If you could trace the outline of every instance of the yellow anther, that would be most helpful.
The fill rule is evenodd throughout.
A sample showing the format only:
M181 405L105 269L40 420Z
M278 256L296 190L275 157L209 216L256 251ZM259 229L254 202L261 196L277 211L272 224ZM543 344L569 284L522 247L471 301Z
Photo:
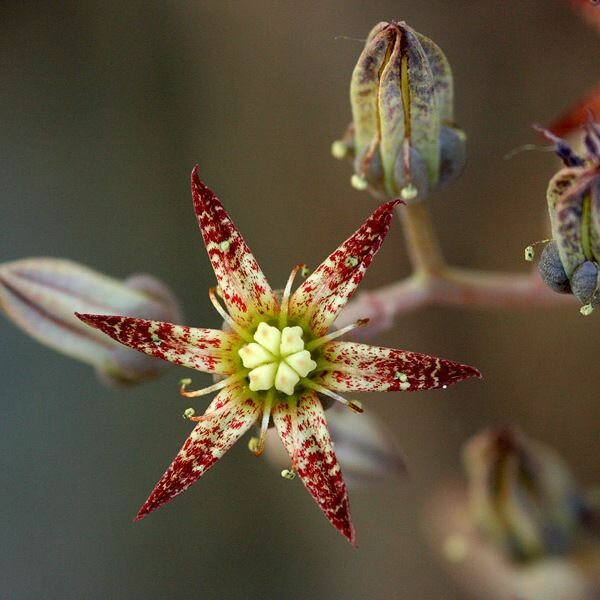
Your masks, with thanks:
M590 304L585 304L587 305L583 305L580 309L580 313L585 316L587 316L591 315L594 310L594 307Z
M534 260L535 254L534 248L531 244L525 248L524 253L524 257L527 262L531 262Z
M342 140L337 140L332 143L331 148L331 153L334 158L341 160L345 158L347 154L348 150L347 146Z
M294 479L296 475L294 471L286 469L281 470L281 477L288 480L292 480Z
M190 420L195 414L195 410L194 409L190 407L185 410L182 416L182 418Z
M353 174L350 181L352 186L357 190L362 191L366 190L368 186L368 182L362 175Z
M403 200L411 200L415 198L418 194L418 189L412 184L410 183L404 187L400 191L400 195Z
M248 442L248 450L254 454L256 454L258 450L260 441L258 437L251 437L249 441Z
M358 257L354 256L348 256L345 260L345 265L352 268L356 267L359 263L359 261Z

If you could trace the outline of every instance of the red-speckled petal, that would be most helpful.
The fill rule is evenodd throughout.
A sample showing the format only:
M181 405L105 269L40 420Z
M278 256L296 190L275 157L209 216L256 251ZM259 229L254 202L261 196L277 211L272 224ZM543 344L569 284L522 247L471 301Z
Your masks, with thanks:
M278 301L252 253L219 200L211 190L200 180L197 165L192 172L192 192L195 211L210 260L221 290L221 294L230 314L239 325L244 326L252 325L260 316L274 316L278 310Z
M471 377L481 377L480 371L472 367L440 358L417 353L350 342L330 342L323 347L323 358L332 365L330 369L320 374L316 381L329 389L340 392L383 391L413 391L439 388L454 384Z
M235 354L233 350L241 344L237 334L218 330L194 328L158 321L119 316L76 314L79 319L128 347L175 364L205 372L228 375L236 371L236 365L233 360Z
M351 544L355 546L355 534L351 519L348 494L329 434L322 405L315 393L309 392L302 395L297 404L279 403L273 409L272 416L280 437L290 456L293 464L305 486L329 521Z
M357 231L334 251L291 296L289 310L290 320L294 320L310 328L315 336L323 335L330 327L360 282L388 232L394 207L401 202L396 200L383 204L369 217Z
M245 387L239 384L222 390L207 409L205 415L206 419L199 422L138 513L136 520L141 519L187 489L219 460L233 445L257 420L261 407L245 394Z

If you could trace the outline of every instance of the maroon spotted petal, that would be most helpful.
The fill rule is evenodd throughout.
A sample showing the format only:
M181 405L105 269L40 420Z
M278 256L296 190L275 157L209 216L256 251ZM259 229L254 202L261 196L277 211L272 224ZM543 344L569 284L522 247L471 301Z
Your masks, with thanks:
M206 418L198 423L169 467L157 484L137 515L136 520L141 519L187 489L219 460L233 445L257 420L261 407L244 393L244 386L238 385L224 388L212 402L204 414Z
M175 364L205 372L226 375L232 374L237 367L231 358L233 348L240 340L235 333L224 332L220 330L204 329L175 325L170 323L120 316L81 314L75 313L79 319L128 347Z
M329 521L351 544L355 546L355 534L351 519L348 494L329 434L322 405L314 392L306 392L297 403L279 403L273 409L272 415L276 428L298 474L305 486Z
M230 314L239 325L246 326L252 324L258 316L273 316L277 313L278 302L274 294L251 251L216 195L200 180L197 166L193 169L191 178L194 207L204 241L225 303Z
M330 342L323 347L323 359L330 364L330 368L319 375L318 382L329 389L340 392L387 391L413 391L439 388L451 385L471 377L481 377L480 372L473 367L444 359L417 353L350 342Z
M292 295L289 308L290 320L295 320L310 328L315 336L323 335L333 323L362 279L388 232L394 208L401 202L397 200L384 203L368 218L358 230L332 253Z

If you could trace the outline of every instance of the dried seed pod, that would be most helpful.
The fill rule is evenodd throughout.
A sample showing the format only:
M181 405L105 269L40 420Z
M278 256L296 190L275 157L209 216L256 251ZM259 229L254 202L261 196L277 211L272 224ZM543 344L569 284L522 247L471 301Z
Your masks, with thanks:
M557 292L562 293L571 293L571 285L563 266L560 257L555 241L551 240L544 248L541 254L538 266L538 270L542 279L548 287Z

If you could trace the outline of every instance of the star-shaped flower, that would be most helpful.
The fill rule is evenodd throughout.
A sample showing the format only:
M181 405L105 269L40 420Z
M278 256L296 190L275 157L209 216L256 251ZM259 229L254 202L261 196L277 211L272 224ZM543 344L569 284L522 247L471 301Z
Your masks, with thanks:
M182 381L182 394L190 398L218 392L202 416L194 416L191 409L185 412L197 425L136 516L138 520L181 493L212 467L251 426L260 422L260 437L251 439L250 447L258 456L263 451L267 428L274 424L291 458L291 469L284 474L291 478L296 472L329 521L353 544L355 540L346 488L327 429L323 401L330 398L362 413L360 402L346 399L339 393L370 391L411 391L444 387L480 373L470 366L416 353L335 340L364 321L327 333L362 278L386 236L397 200L381 205L354 234L334 251L293 293L292 288L296 274L304 269L303 264L294 268L282 294L272 291L251 251L215 194L200 180L196 167L192 173L192 190L195 212L219 286L208 294L225 323L225 330L202 329L129 317L79 314L80 319L129 347L164 360L222 377L217 383L195 392L187 391L188 380Z

